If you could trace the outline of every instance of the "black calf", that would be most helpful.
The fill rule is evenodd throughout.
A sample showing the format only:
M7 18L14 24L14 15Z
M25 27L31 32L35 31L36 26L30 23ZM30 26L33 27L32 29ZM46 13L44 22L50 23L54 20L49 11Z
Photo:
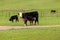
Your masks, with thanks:
M55 13L57 11L55 10L51 10L51 13Z
M18 18L18 16L16 15L12 16L11 16L9 20L10 21L14 22L12 21L16 20L16 22L19 21Z

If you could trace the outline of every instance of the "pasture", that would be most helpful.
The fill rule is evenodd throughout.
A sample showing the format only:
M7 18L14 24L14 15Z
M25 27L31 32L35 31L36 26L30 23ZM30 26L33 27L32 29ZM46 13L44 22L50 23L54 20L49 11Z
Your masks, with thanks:
M0 0L0 26L23 26L23 22L22 19L19 17L19 22L17 23L16 22L12 23L12 22L9 22L9 18L10 18L10 16L14 15L20 12L20 11L38 11L39 12L39 27L40 25L59 25L60 24L60 14L59 13L60 13L60 7L59 4L60 4L60 1L59 0L45 0L45 1L44 0ZM56 10L57 11L56 14L52 14L50 12L53 9L53 10ZM14 10L20 10L20 11L14 11ZM29 26L29 22L28 22L28 26ZM13 11L10 11L10 10L13 10ZM48 14L46 15L46 14ZM47 16L47 15L49 15ZM7 10L7 11L6 11ZM9 10L9 11L8 10ZM38 25L38 24L37 25Z
M56 8L60 9L59 3L60 5L60 0L44 0L46 1L42 0L0 0L0 10L7 10L5 9L9 10L20 9L58 9Z
M23 26L24 24L22 18L19 17L19 22L13 22L13 23L9 21L9 19L12 15L16 15L20 12L24 12L27 11L25 12L30 11L38 11L39 15L39 24L35 25L30 25L29 21L28 24L28 26L34 26L47 25L60 25L60 0L0 0L0 26L9 26L7 27L12 26L12 27L15 26ZM23 29L24 28L19 29L15 29L5 30L0 30L0 40L60 40L60 26L58 27L54 27L50 28L52 27L46 28L25 28ZM58 12L54 13L51 13L51 10L55 10Z
M53 28L48 27L50 28L32 28L20 29L16 29L4 30L0 30L0 40L60 40L60 27L54 27L56 28L52 27Z
M35 25L37 26L44 25L59 25L60 23L60 14L58 13L52 14L54 13L47 12L43 12L39 10L38 9L39 17L39 24ZM12 15L16 15L20 12L0 12L0 20L1 18L0 22L0 26L23 26L24 24L22 18L21 19L18 15L19 21L20 22L16 22L14 21L13 23L9 21L9 19ZM30 23L28 21L28 26L30 26ZM48 10L47 9L47 11L48 11Z

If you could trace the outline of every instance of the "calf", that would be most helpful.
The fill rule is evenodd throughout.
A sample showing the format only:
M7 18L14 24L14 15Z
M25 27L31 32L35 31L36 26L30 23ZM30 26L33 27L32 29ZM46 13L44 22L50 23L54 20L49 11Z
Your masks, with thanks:
M51 10L51 13L55 13L57 11L55 10Z
M12 21L12 23L15 19L17 23L18 20L19 22L18 17L17 15L16 15L14 15L10 17L9 21Z

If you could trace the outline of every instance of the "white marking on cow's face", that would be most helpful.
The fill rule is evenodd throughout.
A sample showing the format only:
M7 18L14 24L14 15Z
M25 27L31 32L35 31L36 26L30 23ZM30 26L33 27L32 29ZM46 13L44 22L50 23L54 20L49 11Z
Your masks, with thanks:
M22 17L22 12L21 13L20 11L19 16Z

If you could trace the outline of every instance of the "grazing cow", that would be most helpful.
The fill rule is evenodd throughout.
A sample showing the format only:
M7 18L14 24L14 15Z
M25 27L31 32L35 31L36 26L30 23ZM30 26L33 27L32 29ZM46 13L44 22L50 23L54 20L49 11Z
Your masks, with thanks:
M10 17L9 21L12 21L12 23L15 19L17 23L18 20L19 22L18 17L17 15L16 15L14 15Z
M55 10L51 10L51 13L55 13L57 11Z
M38 12L36 11L32 11L34 12L27 12L23 13L21 12L19 13L20 17L24 20L24 24L27 25L27 21L29 21L31 25L32 23L33 25L33 21L35 21L35 24L38 23Z

